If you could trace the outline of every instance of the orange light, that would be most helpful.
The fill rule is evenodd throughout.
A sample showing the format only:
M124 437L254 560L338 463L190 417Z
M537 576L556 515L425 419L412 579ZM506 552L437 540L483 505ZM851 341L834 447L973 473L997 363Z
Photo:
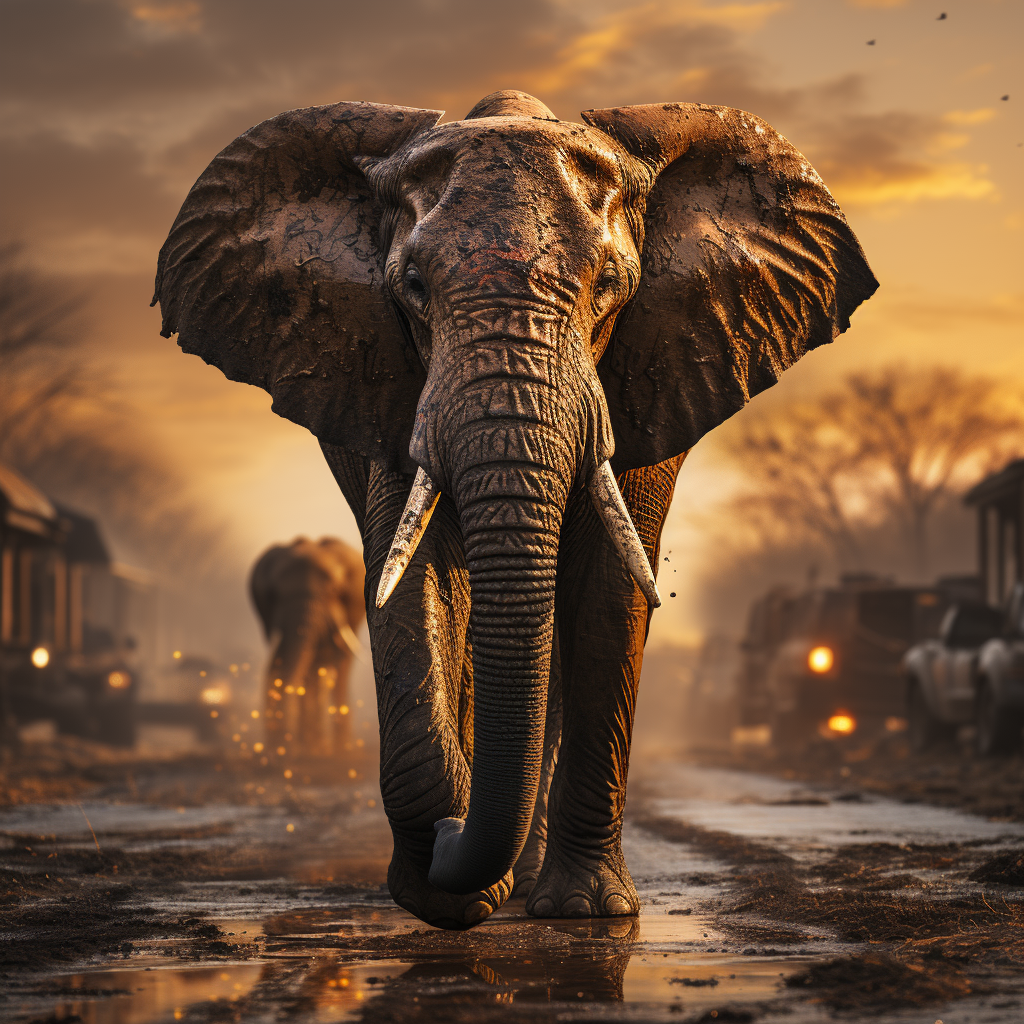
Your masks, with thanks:
M845 714L837 714L830 717L827 724L830 731L843 735L850 735L856 728L856 722L853 717Z
M127 688L130 683L130 677L127 673L119 671L113 671L108 674L107 681L109 686L114 689L122 689Z
M48 664L50 660L50 655L48 650L44 647L38 647L31 652L31 663L37 668L45 668Z
M834 662L834 654L831 648L824 646L817 646L811 650L808 656L807 663L811 671L820 674L826 673L832 669Z

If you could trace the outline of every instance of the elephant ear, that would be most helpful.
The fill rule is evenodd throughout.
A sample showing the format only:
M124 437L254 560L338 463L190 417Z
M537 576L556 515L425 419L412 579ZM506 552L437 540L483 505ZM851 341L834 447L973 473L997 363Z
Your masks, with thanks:
M318 438L396 467L412 467L406 450L425 373L386 292L378 233L380 210L359 165L390 155L435 124L443 112L368 103L340 103L285 112L252 128L223 149L193 186L160 252L154 301L161 303L164 337L177 333L181 348L220 368L228 378L264 388L273 397L273 411L311 430Z
M644 213L641 281L637 293L618 316L611 342L598 367L606 393L616 440L615 471L653 464L688 450L707 432L742 408L752 397L776 383L781 373L807 352L829 342L847 329L852 311L878 288L857 240L826 187L803 155L761 119L737 109L694 104L632 106L584 112L585 121L614 139L642 164L638 171L653 178Z

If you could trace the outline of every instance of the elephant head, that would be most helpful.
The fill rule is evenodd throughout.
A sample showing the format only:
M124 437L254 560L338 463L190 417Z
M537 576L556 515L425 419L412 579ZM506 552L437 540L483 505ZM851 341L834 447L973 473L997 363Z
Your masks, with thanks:
M461 526L471 593L470 623L475 703L472 788L465 822L450 822L435 845L431 882L453 894L482 889L506 875L526 839L540 768L560 529L569 496L586 487L649 603L658 603L652 572L615 485L615 473L676 457L776 380L797 358L847 329L850 313L878 286L844 217L808 161L761 119L738 110L682 102L587 111L582 124L560 121L537 99L512 91L490 95L460 121L438 125L441 112L367 103L343 103L288 112L250 129L216 157L190 193L160 255L156 294L163 307L163 333L236 379L270 391L275 411L309 428L318 438L417 479L376 596L385 601L414 549L439 492L452 498Z

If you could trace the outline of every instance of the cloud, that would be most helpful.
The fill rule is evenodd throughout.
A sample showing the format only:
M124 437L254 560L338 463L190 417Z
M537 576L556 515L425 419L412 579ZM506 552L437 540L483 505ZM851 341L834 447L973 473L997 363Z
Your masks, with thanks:
M934 294L924 295L904 290L886 300L886 318L893 324L930 335L940 332L949 332L959 329L976 333L983 331L1017 328L1024 329L1024 293L996 295L979 298L958 297L951 299Z
M916 202L928 199L981 199L995 196L995 187L983 167L962 162L946 163L929 157L964 144L967 137L949 135L945 119L906 112L888 112L879 114L847 113L829 121L819 121L809 126L806 152L840 203L871 206Z
M991 108L982 108L969 111L956 110L947 112L942 119L947 123L958 126L972 126L988 122L995 117L995 110Z
M151 238L154 252L187 189L216 152L249 126L288 108L352 98L448 109L448 119L461 117L484 93L510 87L536 92L559 116L574 119L588 107L677 100L718 103L754 111L770 121L805 151L842 203L866 206L991 197L995 191L984 170L968 161L946 161L944 154L965 144L968 132L993 114L989 110L952 111L942 119L904 111L870 113L864 77L850 74L803 86L775 86L772 66L743 43L743 35L789 7L783 2L720 3L686 0L662 3L598 0L586 7L564 0L522 0L516 5L482 5L471 0L396 0L376 6L342 0L291 0L286 13L277 0L19 0L7 0L0 49L0 139L8 153L0 175L9 193L21 197L5 223L68 268L100 267L122 273Z
M203 23L201 5L193 0L182 0L182 2L138 3L129 1L125 4L132 18L150 30L173 34L184 33L195 34L201 30Z

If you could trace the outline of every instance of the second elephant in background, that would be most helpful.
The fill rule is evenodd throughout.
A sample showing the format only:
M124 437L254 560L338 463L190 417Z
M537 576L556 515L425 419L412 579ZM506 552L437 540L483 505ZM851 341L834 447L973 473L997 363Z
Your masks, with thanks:
M361 553L336 538L324 537L316 542L301 536L289 544L271 547L258 559L249 578L250 593L271 649L265 677L265 702L264 721L268 743L290 736L310 753L341 754L351 742L348 688L352 661L361 649L356 635L365 617L363 558Z

